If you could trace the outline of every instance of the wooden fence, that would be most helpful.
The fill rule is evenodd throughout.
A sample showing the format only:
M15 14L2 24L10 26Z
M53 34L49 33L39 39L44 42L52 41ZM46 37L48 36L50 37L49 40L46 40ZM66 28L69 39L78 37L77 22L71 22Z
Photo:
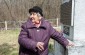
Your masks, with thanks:
M0 30L4 30L15 29L20 29L21 25L25 22L27 21L3 21L5 22L0 22ZM54 27L58 26L59 22L58 23L58 19L48 19L48 21L53 25L51 26L56 26Z

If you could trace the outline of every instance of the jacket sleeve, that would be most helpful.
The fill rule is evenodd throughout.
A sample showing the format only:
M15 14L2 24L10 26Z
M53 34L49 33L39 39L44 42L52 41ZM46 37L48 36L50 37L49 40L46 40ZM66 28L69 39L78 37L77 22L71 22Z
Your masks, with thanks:
M21 26L21 29L18 40L19 44L25 48L30 49L36 52L37 50L36 51L36 46L37 42L34 41L28 37L28 33L25 27L26 26Z
M59 43L65 47L67 46L69 42L68 41L63 35L63 33L60 33L56 30L50 25L50 34L51 38L55 40Z

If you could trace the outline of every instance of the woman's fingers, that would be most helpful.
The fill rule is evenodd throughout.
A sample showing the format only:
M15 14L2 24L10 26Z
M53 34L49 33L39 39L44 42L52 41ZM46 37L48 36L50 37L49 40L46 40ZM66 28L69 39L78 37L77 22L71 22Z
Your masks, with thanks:
M37 48L41 51L45 50L44 49L44 43L42 42L38 42L37 44Z

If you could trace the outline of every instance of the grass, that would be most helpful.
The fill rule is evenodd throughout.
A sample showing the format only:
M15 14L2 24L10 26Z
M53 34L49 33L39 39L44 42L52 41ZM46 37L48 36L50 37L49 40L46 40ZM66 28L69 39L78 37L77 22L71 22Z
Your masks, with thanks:
M1 30L0 33L0 55L18 55L18 48L19 50L18 46L17 40L18 41L19 30Z
M0 30L0 55L18 55L19 48L18 41L18 37L20 30ZM52 38L49 43L49 52L53 52L54 48L53 50L53 44L54 46Z

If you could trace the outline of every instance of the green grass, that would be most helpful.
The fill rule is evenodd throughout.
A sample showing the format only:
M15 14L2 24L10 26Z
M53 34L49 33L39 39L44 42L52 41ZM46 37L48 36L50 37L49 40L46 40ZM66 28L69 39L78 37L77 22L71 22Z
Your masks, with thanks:
M1 30L0 33L0 55L18 55L18 48L19 50L18 45L18 41L17 43L18 40L19 30Z
M18 55L19 48L18 41L18 37L20 30L0 30L0 55ZM49 52L53 52L54 48L53 50L53 46L54 44L52 38L49 43Z

